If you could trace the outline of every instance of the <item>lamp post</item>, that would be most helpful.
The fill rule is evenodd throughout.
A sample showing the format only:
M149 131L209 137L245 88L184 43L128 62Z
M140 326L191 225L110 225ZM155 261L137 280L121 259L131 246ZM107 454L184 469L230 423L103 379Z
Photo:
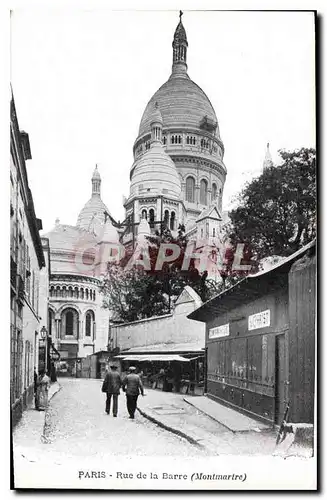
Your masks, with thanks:
M48 346L48 332L45 326L43 326L40 331L42 340L46 341L45 342L45 374L47 374L47 364L48 352L47 354Z

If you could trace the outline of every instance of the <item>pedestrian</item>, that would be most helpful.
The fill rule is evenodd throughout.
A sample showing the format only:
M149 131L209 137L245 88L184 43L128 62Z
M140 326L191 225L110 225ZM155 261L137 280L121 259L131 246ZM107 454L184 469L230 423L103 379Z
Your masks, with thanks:
M140 377L135 373L136 369L133 365L129 369L129 373L124 379L122 384L123 390L126 394L126 398L127 408L129 415L129 419L134 419L134 417L137 405L137 400L140 392L144 397L144 391L142 382Z
M38 377L37 388L37 409L40 410L46 410L48 406L48 392L50 385L50 379L43 369Z
M103 382L102 391L106 393L106 403L105 410L108 415L110 414L111 396L113 399L113 416L117 418L118 410L118 397L120 393L120 388L122 384L121 378L116 365L110 365L110 371L108 371Z

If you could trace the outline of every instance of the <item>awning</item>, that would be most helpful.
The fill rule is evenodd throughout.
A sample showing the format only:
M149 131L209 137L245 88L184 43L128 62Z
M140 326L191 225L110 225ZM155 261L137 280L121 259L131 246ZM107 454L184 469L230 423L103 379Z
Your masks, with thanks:
M124 361L167 361L165 362L171 361L190 362L191 360L186 358L179 355L166 355L168 354L156 355L147 354L145 355L132 355L128 356L124 355L115 356L115 359L120 359Z

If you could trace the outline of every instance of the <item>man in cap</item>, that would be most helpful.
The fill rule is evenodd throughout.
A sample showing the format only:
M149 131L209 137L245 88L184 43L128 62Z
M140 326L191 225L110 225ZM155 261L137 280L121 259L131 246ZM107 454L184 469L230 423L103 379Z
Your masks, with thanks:
M123 389L126 393L126 397L127 409L129 413L129 418L134 419L134 416L137 405L137 399L140 392L144 397L144 391L142 382L140 377L135 373L136 369L133 365L129 369L129 373L124 379L122 383Z
M118 408L118 396L120 393L120 388L122 384L121 378L119 373L117 370L117 366L111 364L110 368L111 370L107 373L103 383L103 392L106 392L107 395L106 400L106 406L105 410L108 415L110 412L111 400L111 396L113 399L113 416L117 418Z

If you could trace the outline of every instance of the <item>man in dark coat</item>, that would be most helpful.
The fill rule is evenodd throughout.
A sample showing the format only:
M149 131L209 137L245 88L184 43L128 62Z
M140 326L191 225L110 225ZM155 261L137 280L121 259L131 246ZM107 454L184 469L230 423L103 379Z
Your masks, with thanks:
M140 377L135 372L136 368L132 366L129 369L129 373L124 379L122 384L123 386L123 391L126 392L126 397L127 409L129 413L129 418L134 419L134 415L136 410L137 404L137 399L140 392L144 397L144 391L142 382Z
M113 397L113 416L117 418L118 408L118 396L120 393L120 388L122 384L121 378L116 365L110 365L111 370L107 373L103 383L106 390L105 391L107 395L106 400L106 406L105 410L108 415L110 412L111 401L111 397Z

